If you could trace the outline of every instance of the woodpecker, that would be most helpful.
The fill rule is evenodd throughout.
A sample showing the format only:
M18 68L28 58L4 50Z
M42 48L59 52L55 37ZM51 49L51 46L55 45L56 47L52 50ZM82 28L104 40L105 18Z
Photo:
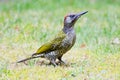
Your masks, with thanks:
M62 63L64 63L63 59L62 61L62 56L68 51L70 50L75 43L76 39L76 34L74 29L74 25L79 18L83 15L87 13L89 11L86 11L78 13L70 14L64 17L64 25L62 30L56 35L54 39L42 45L36 52L31 55L31 57L18 61L17 63L24 62L31 59L38 58L38 57L45 58L49 60L52 65L53 63L53 66L57 66L56 59L57 59Z

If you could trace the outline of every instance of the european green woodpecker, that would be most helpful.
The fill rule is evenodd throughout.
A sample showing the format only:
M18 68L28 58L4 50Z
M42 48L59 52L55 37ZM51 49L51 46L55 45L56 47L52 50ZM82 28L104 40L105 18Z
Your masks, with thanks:
M35 53L31 55L31 57L18 61L17 63L23 62L31 59L37 58L39 57L48 59L50 62L51 63L55 66L57 66L56 59L58 59L61 63L65 63L62 61L62 58L63 54L64 54L71 49L74 44L75 44L76 38L76 34L74 29L74 25L79 18L83 15L87 13L89 11L84 11L86 12L82 12L75 14L70 14L66 16L65 15L64 21L64 25L62 30L58 33L54 39L42 45Z

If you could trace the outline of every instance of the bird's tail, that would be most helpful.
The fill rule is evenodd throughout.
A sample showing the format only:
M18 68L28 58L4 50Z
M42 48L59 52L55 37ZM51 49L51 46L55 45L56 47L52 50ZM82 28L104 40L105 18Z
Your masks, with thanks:
M39 54L37 53L33 53L32 56L33 57Z
M24 62L28 60L34 59L35 58L42 57L44 55L40 55L34 56L37 54L35 53L30 57L16 62L19 63Z
M31 59L34 59L34 57L30 57L19 61L16 62L19 63L24 62Z

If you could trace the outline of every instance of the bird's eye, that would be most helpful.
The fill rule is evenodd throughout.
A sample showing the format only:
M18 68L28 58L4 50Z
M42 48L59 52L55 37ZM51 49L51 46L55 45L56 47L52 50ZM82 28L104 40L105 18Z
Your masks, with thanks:
M74 17L76 15L70 15L70 17Z

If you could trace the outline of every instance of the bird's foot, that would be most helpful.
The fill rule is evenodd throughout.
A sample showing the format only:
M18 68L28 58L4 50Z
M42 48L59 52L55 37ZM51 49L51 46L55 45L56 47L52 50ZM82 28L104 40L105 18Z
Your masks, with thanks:
M47 65L53 65L54 67L58 66L55 62L54 60L53 62L49 61L51 62Z
M60 60L62 61L58 61L57 64L58 65L62 65L67 66L67 65L64 61Z

